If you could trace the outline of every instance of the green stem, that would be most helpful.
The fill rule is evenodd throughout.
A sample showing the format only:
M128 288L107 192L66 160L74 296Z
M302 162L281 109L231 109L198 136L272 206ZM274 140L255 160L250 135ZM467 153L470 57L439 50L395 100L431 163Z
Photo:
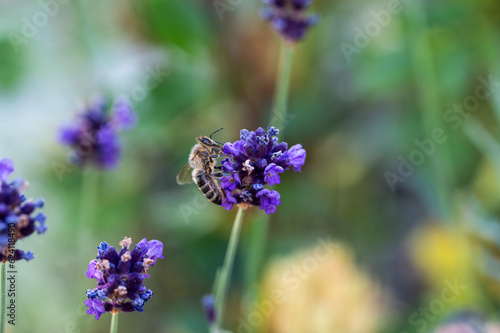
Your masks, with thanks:
M257 218L253 220L250 227L248 239L246 241L246 250L244 282L245 294L243 301L243 308L245 312L249 311L251 305L257 296L257 281L259 277L265 250L265 246L268 233L268 227L270 219L268 215L264 214L260 214Z
M98 171L87 169L83 172L80 203L80 226L94 224L95 215L97 198L98 186Z
M486 60L490 68L490 74L494 78L498 78L500 74L500 63L498 59L498 55L500 51L500 47L498 46L498 42L499 35L496 28L492 24L489 20L479 20L478 29L482 43L481 49L484 53L484 57ZM492 106L496 117L498 122L500 122L500 95L497 89L492 90L492 96L489 102ZM489 77L484 78L489 80Z
M287 109L291 72L292 68L293 52L294 50L292 45L284 41L281 43L279 66L272 112L271 125L279 129L282 136L284 128L287 124Z
M112 312L112 315L110 329L110 333L117 333L118 331L118 313Z
M77 14L80 20L81 26L81 35L83 42L83 46L90 60L94 62L94 66L97 58L96 43L93 37L94 37L93 31L91 30L92 24L91 19L92 15L90 13L89 6L93 5L89 1L81 0L76 1L77 10Z
M99 175L97 171L87 168L82 171L82 177L79 212L79 219L75 229L75 237L77 237L76 242L79 251L83 251L87 247L90 236L89 232L95 224L96 207L98 190L98 185ZM77 260L78 268L83 263Z
M5 333L6 321L6 268L6 263L2 261L1 268L0 286L1 292L0 290L1 304L1 321L0 323L1 327L0 331L1 333Z
M235 218L229 242L223 265L216 283L215 291L216 307L216 328L221 328L221 326L223 319L226 297L230 282L232 269L237 248L242 224L244 213L244 209L240 207Z

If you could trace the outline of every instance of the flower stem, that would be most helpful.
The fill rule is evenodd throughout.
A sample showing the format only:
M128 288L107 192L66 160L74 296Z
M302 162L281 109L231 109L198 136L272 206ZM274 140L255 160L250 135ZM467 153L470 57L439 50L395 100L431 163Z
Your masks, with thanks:
M5 333L6 321L6 268L6 263L2 261L1 268L0 286L1 292L0 290L1 304L1 318L0 327L1 325L0 331L1 333Z
M87 168L82 171L82 177L78 223L75 229L76 243L80 254L86 247L90 237L89 231L95 223L96 208L98 188L99 175L97 171ZM77 261L78 267L80 267L83 263Z
M117 333L118 331L118 313L112 312L112 315L110 329L110 333Z
M259 279L260 271L265 251L265 245L267 237L270 218L267 214L261 214L252 221L249 232L248 237L245 241L246 248L244 280L245 295L242 306L246 313L255 299L257 294L257 280Z
M81 0L76 1L77 10L77 14L80 21L80 30L83 43L84 52L86 52L91 61L95 61L97 57L96 42L94 39L94 34L92 30L93 24L91 21L92 16L89 9L90 4L89 1Z
M84 225L90 225L94 223L96 206L96 200L98 189L98 175L97 171L86 169L83 174L80 203L80 227Z
M273 107L272 112L272 116L270 121L271 125L279 129L282 136L284 128L287 124L287 109L291 72L292 68L293 52L294 50L292 45L284 41L282 41L280 52L280 56L278 74L275 91Z
M220 328L222 323L226 297L231 277L231 273L238 244L244 213L244 209L240 207L235 218L227 250L222 268L221 268L219 277L216 282L215 290L216 308L216 328Z

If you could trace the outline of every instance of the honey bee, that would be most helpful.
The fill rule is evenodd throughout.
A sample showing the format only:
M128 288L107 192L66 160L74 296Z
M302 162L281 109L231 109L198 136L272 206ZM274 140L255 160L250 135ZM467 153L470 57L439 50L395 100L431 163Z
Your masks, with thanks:
M194 181L206 198L216 205L221 205L224 193L219 184L215 178L223 176L222 170L214 173L214 169L221 170L221 166L215 166L215 159L224 156L220 143L212 139L213 135L222 129L222 127L208 136L200 136L196 138L197 142L191 150L187 164L181 169L176 178L178 184L183 185Z

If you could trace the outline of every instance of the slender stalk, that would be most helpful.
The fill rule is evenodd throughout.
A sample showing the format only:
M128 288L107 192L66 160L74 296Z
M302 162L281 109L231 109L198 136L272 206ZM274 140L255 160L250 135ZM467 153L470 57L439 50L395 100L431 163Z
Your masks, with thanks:
M244 311L246 312L250 311L250 307L257 295L257 281L259 277L262 263L265 251L265 245L268 233L268 227L270 220L269 216L265 214L262 214L253 220L250 227L248 239L246 239L246 250L244 278L244 282L245 294L242 303Z
M1 316L0 327L1 325L0 331L1 333L5 333L6 323L6 295L7 297L6 290L6 263L2 261L1 268L0 286L1 308Z
M82 279L85 269L89 263L89 258L80 254L86 253L86 250L91 243L91 231L96 229L95 217L99 175L97 170L92 170L88 168L84 168L81 173L80 195L79 199L78 214L73 232L74 233L73 244L75 244L77 250L77 254L74 261L74 268L73 273L75 276L73 287L75 291L80 290L85 290L86 288L84 283L87 283ZM79 324L83 326L83 317L79 317Z
M80 46L82 51L81 54L86 60L90 68L85 71L92 89L87 92L92 94L96 91L107 91L101 79L98 76L98 69L100 61L99 48L100 50L100 41L97 35L96 27L96 23L94 19L94 13L99 5L99 1L85 0L75 0L76 16L79 23L79 29L78 29L81 41Z
M244 209L240 207L235 218L230 238L223 265L220 271L220 274L215 287L216 311L216 322L215 327L220 328L223 321L223 317L225 306L226 297L230 282L232 269L237 248L244 214Z
M287 108L291 73L293 57L293 45L284 41L282 41L280 52L280 56L278 74L276 84L273 107L272 112L271 125L279 129L282 136L284 128L287 124Z
M118 331L118 313L112 312L112 315L110 329L110 333L117 333Z
M478 30L479 34L478 38L482 40L480 51L484 53L484 57L490 68L490 73L491 77L485 77L486 80L495 78L496 80L500 75L500 61L498 60L498 56L500 49L497 42L499 37L497 30L489 20L478 20ZM500 123L500 95L497 89L493 89L490 101L498 121ZM475 14L480 15L479 10Z
M85 169L82 175L82 181L80 203L80 227L86 224L94 224L95 215L97 198L98 186L98 172L90 169Z
M500 182L500 144L492 134L476 119L472 118L464 125L465 132L471 141L485 156L489 158L495 167L495 171L497 175L496 181Z
M87 246L91 236L89 230L93 229L96 223L95 222L97 198L99 175L97 171L86 168L82 173L82 177L79 210L79 219L74 231L76 239L75 240L79 253L82 253ZM85 263L81 261L84 259L79 257L76 261L77 267L81 267ZM79 270L77 274L80 274Z
M92 30L93 24L91 20L92 16L89 9L89 6L96 5L84 0L76 0L77 14L80 21L80 31L83 42L83 48L90 60L94 62L94 66L97 58L96 42L94 37L95 35Z

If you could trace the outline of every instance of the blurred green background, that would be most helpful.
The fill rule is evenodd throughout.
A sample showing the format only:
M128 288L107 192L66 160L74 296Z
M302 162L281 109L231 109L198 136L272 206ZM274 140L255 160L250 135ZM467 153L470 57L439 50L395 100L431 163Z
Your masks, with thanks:
M311 11L321 14L321 21L295 50L287 124L282 139L292 145L300 142L308 152L302 173L284 173L279 189L282 203L270 220L269 240L263 245L264 265L253 288L261 302L284 282L278 278L317 245L319 237L339 244L330 265L320 265L302 280L297 294L291 291L288 303L276 306L254 332L368 333L373 332L432 332L448 322L473 318L492 323L498 320L500 281L500 134L500 3L493 0L420 1L315 1ZM110 314L97 321L84 311L85 290L96 285L83 274L102 240L116 246L124 236L162 240L165 258L153 268L145 285L156 293L142 312L121 315L119 332L207 332L199 299L211 290L216 268L222 264L235 213L207 203L187 217L181 212L204 201L195 185L179 187L174 180L197 136L224 127L216 139L223 142L238 140L240 128L252 129L269 124L281 39L259 15L259 1L222 1L230 7L220 18L212 1L192 0L101 1L66 0L16 3L0 0L0 156L15 160L16 174L30 180L29 197L45 197L49 231L18 242L19 248L35 252L35 261L18 263L17 325L8 327L9 332L107 332ZM95 220L79 226L83 172L66 164L67 150L57 143L57 129L84 108L88 100L102 93L112 99L124 94L131 99L140 119L136 128L123 134L123 161L116 171L99 173ZM262 218L263 212L253 208L246 214L232 280L225 327L235 332L246 332L240 323L252 310L252 305L241 306L249 297L246 270L251 225ZM456 280L468 287L451 302L442 301L443 290ZM70 168L61 176L54 170L62 165ZM418 311L430 307L429 317ZM432 138L437 129L441 141Z

